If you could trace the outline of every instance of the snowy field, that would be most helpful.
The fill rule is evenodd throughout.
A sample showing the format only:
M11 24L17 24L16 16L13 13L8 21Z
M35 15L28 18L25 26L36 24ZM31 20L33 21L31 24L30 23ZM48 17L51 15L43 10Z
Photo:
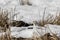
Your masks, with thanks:
M31 38L35 35L37 37L42 36L47 33L51 33L49 34L53 35L53 33L57 35L59 38L60 36L60 26L58 25L54 25L49 24L45 25L45 27L35 26L22 27L13 27L9 28L11 29L11 36L17 38L21 38L19 37L26 38ZM2 33L0 33L0 36L2 36ZM3 31L3 36L5 34ZM33 29L28 29L31 28Z
M39 36L43 36L44 34L49 33L52 35L52 33L57 34L55 35L60 36L60 26L56 25L47 24L46 26L45 24L45 27L34 26L24 27L26 28L22 27L21 28L17 27L19 28L15 27L11 27L11 36L18 38L20 37L25 38L32 38L34 36L32 35L37 35L39 38ZM28 29L29 27L33 27L33 29ZM27 37L27 35L28 35L28 36Z
M6 11L6 10L8 10L8 12L11 12L11 13L9 13L9 18L11 18L11 20L17 20L17 21L20 21L21 20L27 23L33 23L33 21L36 21L39 22L42 18L43 17L44 11L45 10L45 18L44 18L46 20L47 19L48 15L53 15L55 17L57 12L57 16L60 11L60 0L29 0L29 2L32 4L32 6L29 6L29 5L20 5L20 3L19 0L0 0L0 7ZM30 26L33 27L33 29L28 29L28 27L26 27L24 28L24 27L20 28L19 27L17 28L17 27L11 27L11 36L15 37L32 38L33 34L36 34L36 35L41 36L41 35L44 35L45 33L48 33L48 32L50 33L52 32L55 33L57 36L60 36L60 31L59 31L60 30L60 26L59 25L50 25L50 24L45 25L45 27L39 27L39 26ZM27 34L28 36L26 36ZM0 33L1 36L1 33ZM17 14L15 15L15 14ZM39 31L37 32L37 31ZM46 9L45 9L46 8ZM39 32L39 33L38 33Z
M7 9L10 13L9 14L9 18L11 18L13 20L18 20L18 21L22 20L28 23L32 23L34 21L38 21L39 22L42 18L44 13L44 9L45 11L45 19L47 19L48 15L52 15L56 16L56 12L58 14L60 12L60 8L59 4L60 6L60 1L58 0L50 0L52 1L48 0L30 0L30 3L32 3L32 6L26 5L20 5L20 4L19 0L12 0L14 1L10 0L2 0L0 3L0 7L6 11ZM15 16L13 15L16 14ZM45 8L46 8L47 9L45 9ZM14 17L13 18L13 16L14 16ZM28 20L29 20L29 21L28 22Z

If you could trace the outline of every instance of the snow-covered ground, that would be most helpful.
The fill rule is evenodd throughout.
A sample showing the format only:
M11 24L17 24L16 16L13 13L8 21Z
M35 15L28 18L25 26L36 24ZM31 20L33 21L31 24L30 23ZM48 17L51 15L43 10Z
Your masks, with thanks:
M44 26L46 27L35 26L23 27L22 28L16 27L11 27L11 36L18 38L20 37L27 38L31 38L35 35L37 35L39 38L39 36L43 36L44 34L49 33L52 35L52 33L57 34L55 35L60 36L60 25L54 25L48 24L46 25ZM28 29L29 27L33 27L33 29Z
M7 10L12 13L9 13L9 18L11 18L13 20L19 20L17 21L22 20L28 23L33 23L33 21L38 21L39 22L42 18L44 13L44 9L45 10L45 19L47 19L48 15L54 15L55 16L58 11L59 13L60 9L60 5L59 7L60 3L60 1L59 0L55 1L57 0L29 0L29 1L32 5L33 6L25 5L20 5L19 0L4 0L0 1L0 7L5 10ZM16 14L15 16L13 15ZM45 9L46 8L46 11ZM14 16L14 17L13 18L13 16Z
M33 36L40 37L38 36L43 36L44 34L49 33L52 35L53 33L57 35L59 38L60 34L60 25L54 25L48 24L46 25L45 26L45 27L38 26L34 26L22 27L13 27L9 28L11 29L11 36L17 38L21 37L24 38L32 38ZM2 33L0 33L0 36L4 35L6 33L4 32ZM32 27L32 29L28 29L31 28Z
M58 14L58 12L60 12L60 0L29 0L32 5L32 6L29 6L29 5L24 5L22 6L22 5L20 5L19 0L0 0L0 7L5 10L8 10L8 12L11 12L11 13L9 13L9 18L11 18L12 20L17 20L19 21L21 20L28 23L33 23L33 21L38 21L39 22L42 19L44 13L44 10L45 10L45 19L47 19L47 18L49 15L52 15L55 16L56 15L56 12ZM36 26L32 26L33 27L33 29L24 28L22 27L23 28L11 27L11 36L14 36L15 37L31 38L33 36L33 34L35 34L41 36L41 35L44 35L45 33L49 32L50 34L52 32L57 34L57 36L60 36L60 31L59 31L60 30L60 26L57 25L50 25L49 23L48 25L45 25L46 27L41 27L41 28L39 28L38 27L36 28ZM45 9L45 8L47 8ZM37 31L39 31L37 32ZM42 34L40 35L40 34ZM15 14L16 14L16 15ZM15 16L14 16L15 15ZM39 32L39 33L38 33ZM28 35L28 36L27 36Z

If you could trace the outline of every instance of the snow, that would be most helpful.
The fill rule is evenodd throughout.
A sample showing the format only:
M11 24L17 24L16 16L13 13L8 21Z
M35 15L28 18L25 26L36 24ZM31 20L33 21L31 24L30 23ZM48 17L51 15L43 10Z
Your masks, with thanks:
M53 25L49 24L45 26L47 26L46 30L47 29L46 31L50 33L52 32L53 33L57 35L58 36L60 36L60 30L59 32L60 28L60 25Z
M24 31L17 32L13 32L11 33L12 37L16 37L17 38L21 37L26 38L32 38L33 34L33 30L22 30Z
M56 0L29 0L30 3L32 4L32 6L29 6L29 5L24 5L22 6L22 5L20 5L19 0L2 0L2 1L0 1L1 3L0 4L1 6L0 6L2 9L4 9L4 10L8 10L10 13L9 13L9 18L11 18L11 20L18 20L19 22L21 20L28 23L33 23L33 21L36 21L39 22L40 20L42 20L43 14L44 14L44 10L46 8L46 10L45 10L45 18L44 18L45 20L47 19L48 15L52 15L55 16L57 12L59 12L60 11L60 6L59 6L60 5L59 3L60 3L60 1L59 0L56 1ZM14 16L14 14L18 14ZM21 0L20 1L21 1ZM2 3L3 3L3 4ZM15 9L15 10L14 10ZM14 16L14 17L13 16Z
M34 28L32 29L27 29L30 27L28 27L23 30L19 29L21 28L16 27L16 30L14 29L13 29L14 31L10 30L13 32L11 32L11 36L18 38L20 37L27 38L31 38L35 35L37 35L39 38L39 36L43 36L44 34L49 33L52 35L52 33L57 34L55 35L60 36L60 25L54 25L48 24L46 25L44 26L46 27L34 26L29 26ZM22 31L16 31L17 30L21 30ZM15 27L11 27L13 28L14 28ZM24 28L24 27L23 26L23 28ZM28 35L28 36L27 37L27 35Z
M37 37L42 36L47 33L51 33L49 34L54 35L52 33L56 34L59 38L60 34L60 25L57 25L47 24L43 27L35 25L37 26L32 25L34 26L22 27L10 27L11 31L11 36L17 38L21 38L19 37L26 38L32 38L33 36ZM1 33L0 31L0 36L5 35L5 32ZM32 29L27 29L31 27L32 27ZM7 32L6 31L6 33L7 33Z
M56 13L59 14L57 12L60 12L60 0L29 0L30 3L32 3L32 6L24 5L22 6L22 5L20 5L19 0L0 0L0 7L5 10L8 10L8 12L11 12L9 13L9 18L11 18L11 20L17 20L18 21L22 20L23 21L27 23L33 23L33 21L36 21L39 22L40 20L42 20L43 14L44 13L44 10L46 8L46 10L45 10L45 16L44 19L46 20L48 16L48 15L53 15L55 17ZM45 25L45 27L39 27L39 26L29 26L29 27L33 27L33 29L28 29L28 27L22 27L21 29L20 27L11 27L11 36L13 36L18 38L18 37L23 37L23 38L31 38L33 36L33 34L40 36L44 35L45 33L48 33L48 32L50 33L52 32L58 35L57 36L60 36L60 31L59 31L60 30L60 26L59 25L51 25L51 24ZM16 16L15 14L17 14ZM1 32L0 35L1 35ZM37 31L39 31L37 32ZM14 10L15 9L15 10ZM15 15L15 16L14 15ZM14 17L13 16L14 16ZM38 32L39 32L39 33Z

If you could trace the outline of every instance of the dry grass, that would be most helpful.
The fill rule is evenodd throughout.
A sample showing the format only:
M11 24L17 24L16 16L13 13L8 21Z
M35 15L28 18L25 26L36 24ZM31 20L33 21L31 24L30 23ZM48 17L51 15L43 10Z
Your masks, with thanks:
M8 19L9 21L8 16L8 12L6 12L2 10L1 12L0 10L0 27L2 27L5 29L10 27L9 26ZM4 30L4 31L5 31L6 30Z
M8 11L0 10L0 32L5 32L5 36L3 33L1 37L0 35L0 40L10 40L10 33L9 22L8 23L9 20L8 15Z
M59 40L59 36L58 38L55 34L51 35L49 34L51 33L46 33L45 35L41 37L43 40Z
M54 24L59 25L60 25L60 12L58 16L56 15L55 19Z
M46 9L45 7L43 15L42 20L40 20L39 24L40 26L44 26L46 24L51 24L60 25L60 13L56 13L56 14L55 18L54 15L49 14L47 17L46 21L45 18L46 14L45 16L46 12L45 14ZM57 16L57 14L58 14L58 15Z

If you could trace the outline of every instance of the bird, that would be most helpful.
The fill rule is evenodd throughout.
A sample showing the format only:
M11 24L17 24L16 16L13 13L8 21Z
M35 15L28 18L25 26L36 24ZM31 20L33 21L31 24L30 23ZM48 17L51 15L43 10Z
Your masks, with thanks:
M20 27L24 26L22 27L27 27L31 25L32 25L34 24L30 24L23 22L25 21L14 21L10 24L13 26Z

